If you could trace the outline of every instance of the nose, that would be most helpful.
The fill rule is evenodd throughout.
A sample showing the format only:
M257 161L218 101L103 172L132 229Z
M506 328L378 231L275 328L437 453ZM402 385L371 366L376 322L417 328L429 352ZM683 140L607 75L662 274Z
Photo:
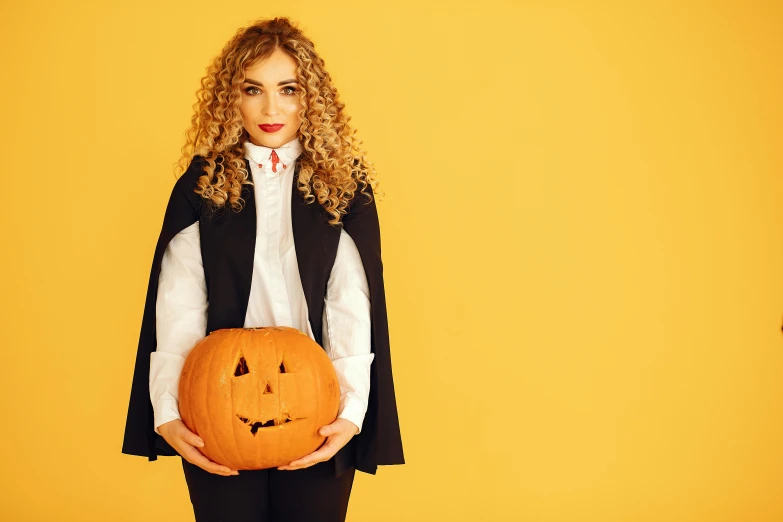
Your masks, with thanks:
M264 108L264 115L274 115L278 114L278 103L273 94L268 94L265 101Z

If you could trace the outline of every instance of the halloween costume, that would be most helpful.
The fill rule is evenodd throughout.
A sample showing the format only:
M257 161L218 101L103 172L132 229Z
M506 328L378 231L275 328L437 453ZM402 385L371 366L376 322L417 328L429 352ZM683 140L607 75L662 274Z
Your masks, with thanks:
M285 326L296 328L314 339L298 268L292 229L290 204L295 161L304 149L297 138L276 149L244 142L245 156L250 162L258 220L251 287L244 327ZM154 413L156 434L161 424L179 418L178 386L185 360L193 346L206 335L208 299L202 260L199 225L198 220L172 238L162 258L156 306L157 348L150 355L150 392ZM360 429L366 411L370 385L371 347L371 310L368 285L360 254L349 234L342 229L335 259L327 286L323 318L323 348L331 360L339 382L341 394L338 417L348 419Z
M179 232L198 221L204 274L209 301L206 323L206 333L222 328L243 327L248 309L256 236L257 219L253 186L243 185L241 193L246 205L239 213L228 207L215 209L193 190L203 172L203 157L195 156L185 173L177 180L169 200L153 258L132 383L122 453L145 456L151 461L160 456L178 455L154 429L154 417L149 388L150 355L156 348L156 296L162 258L168 244ZM393 382L383 281L379 222L374 199L368 203L366 197L358 192L342 221L342 227L328 225L326 213L317 202L307 205L296 187L298 163L291 189L291 221L298 268L313 337L322 346L324 300L342 229L351 236L361 256L367 279L371 305L371 346L370 387L366 413L359 433L331 459L337 476L352 466L361 471L374 475L378 465L403 464L404 460ZM248 160L246 169L253 175Z

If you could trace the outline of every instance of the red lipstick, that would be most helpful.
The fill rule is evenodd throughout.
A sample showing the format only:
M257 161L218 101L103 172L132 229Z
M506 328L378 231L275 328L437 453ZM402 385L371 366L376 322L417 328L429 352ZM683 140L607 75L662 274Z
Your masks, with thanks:
M261 124L260 123L259 128L265 132L272 133L277 131L281 129L284 125L285 124Z

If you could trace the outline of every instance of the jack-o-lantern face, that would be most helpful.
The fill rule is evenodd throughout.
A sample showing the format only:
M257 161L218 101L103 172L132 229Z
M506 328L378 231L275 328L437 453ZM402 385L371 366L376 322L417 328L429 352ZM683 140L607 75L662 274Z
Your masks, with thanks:
M279 371L277 375L272 375L272 379L268 379L255 375L248 367L244 354L239 351L239 358L232 383L235 406L242 399L257 397L259 385L263 388L257 410L260 416L256 418L250 417L247 400L243 406L237 405L237 417L251 428L249 433L256 434L259 428L269 428L297 420L304 419L304 417L295 417L287 408L283 408L280 402L281 395L275 392L284 388L287 379L291 379L291 371L286 372L285 361L280 361ZM273 389L271 380L277 381Z
M262 469L286 464L315 450L325 439L316 432L320 427L334 421L339 407L340 390L334 367L323 349L305 334L290 327L245 328L216 330L197 344L187 358L180 380L179 409L183 422L203 439L205 444L200 450L210 459L235 469Z
M251 372L244 354L240 351L238 355L238 360L232 381L232 395L237 416L241 421L250 426L251 433L255 435L260 428L274 427L293 421L307 418L295 415L291 410L299 405L294 395L300 390L296 381L297 377L291 369L286 367L287 361L282 357L278 366L275 360L269 361L258 361L259 368L254 368Z

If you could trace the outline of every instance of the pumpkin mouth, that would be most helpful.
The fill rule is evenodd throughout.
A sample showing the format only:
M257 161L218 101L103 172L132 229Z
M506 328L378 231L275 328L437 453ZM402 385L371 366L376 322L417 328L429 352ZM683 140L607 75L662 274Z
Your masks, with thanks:
M243 417L242 415L236 414L241 421L251 427L251 432L254 436L260 428L271 428L281 426L294 421L306 419L304 418L296 418L292 417L288 414L284 413L282 418L277 418L264 421L259 421Z

